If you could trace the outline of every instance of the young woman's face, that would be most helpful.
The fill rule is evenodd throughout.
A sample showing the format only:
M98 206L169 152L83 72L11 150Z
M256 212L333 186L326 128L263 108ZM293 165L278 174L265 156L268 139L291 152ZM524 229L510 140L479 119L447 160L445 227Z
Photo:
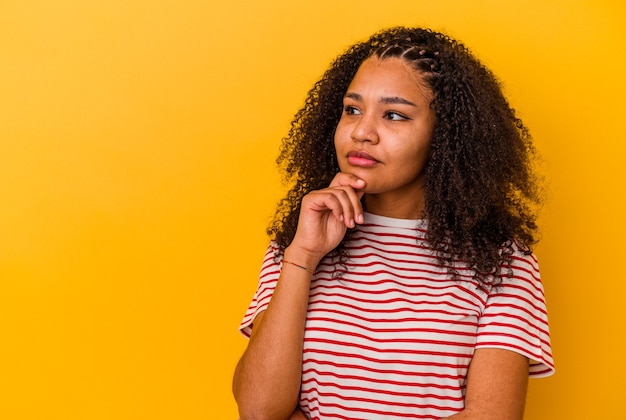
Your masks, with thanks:
M426 87L419 73L411 68L405 61L399 58L380 59L373 57L363 62L351 83L344 98L344 109L336 130L334 140L339 166L342 172L352 173L367 182L365 193L404 202L422 197L417 204L423 203L423 171L428 155L436 115L430 106L434 94Z

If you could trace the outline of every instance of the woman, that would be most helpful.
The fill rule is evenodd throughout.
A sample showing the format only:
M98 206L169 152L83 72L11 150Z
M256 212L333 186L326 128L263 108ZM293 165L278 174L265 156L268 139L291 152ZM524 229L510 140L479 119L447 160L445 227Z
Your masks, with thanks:
M442 34L423 29L395 28L378 33L339 56L309 94L305 105L296 116L278 158L292 187L280 204L269 230L272 240L263 263L258 290L240 328L251 339L235 371L233 389L242 419L272 419L522 419L528 376L549 376L553 369L544 296L536 260L529 247L536 243L535 207L540 204L538 183L532 172L533 149L529 132L507 103L494 76L459 43Z

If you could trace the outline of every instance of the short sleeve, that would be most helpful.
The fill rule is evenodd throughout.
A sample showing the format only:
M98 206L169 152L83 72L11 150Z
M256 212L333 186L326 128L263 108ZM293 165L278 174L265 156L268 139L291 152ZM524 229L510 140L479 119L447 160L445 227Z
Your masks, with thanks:
M480 319L479 324L476 348L499 348L513 351L528 357L530 361L529 373L530 377L545 377L554 373L554 364L551 349L546 302L536 257L517 252L512 263L513 277L503 279L502 284L492 290L487 299L486 305Z
M246 337L250 338L253 322L257 315L266 309L270 301L277 283L278 278L280 274L280 263L281 255L279 246L275 242L271 242L265 254L262 264L259 278L258 287L239 327L239 331Z

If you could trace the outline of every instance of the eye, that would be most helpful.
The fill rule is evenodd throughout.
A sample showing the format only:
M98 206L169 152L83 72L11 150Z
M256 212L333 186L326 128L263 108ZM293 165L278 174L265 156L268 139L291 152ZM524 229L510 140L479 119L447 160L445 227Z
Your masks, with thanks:
M409 118L397 112L393 111L390 111L385 113L384 118L389 120L396 121L400 121L409 120Z
M355 107L350 105L346 105L345 107L344 105L344 113L348 115L359 115L362 113Z

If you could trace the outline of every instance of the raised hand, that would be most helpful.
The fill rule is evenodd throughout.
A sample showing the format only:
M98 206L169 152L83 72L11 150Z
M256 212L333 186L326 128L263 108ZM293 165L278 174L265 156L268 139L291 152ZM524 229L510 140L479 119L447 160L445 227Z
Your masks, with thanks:
M327 189L313 191L304 197L301 207L297 231L293 241L289 248L294 251L307 256L307 261L316 263L340 243L348 228L352 228L358 223L363 223L363 211L360 200L364 193L363 188L367 185L364 181L351 174L345 173L338 173Z

